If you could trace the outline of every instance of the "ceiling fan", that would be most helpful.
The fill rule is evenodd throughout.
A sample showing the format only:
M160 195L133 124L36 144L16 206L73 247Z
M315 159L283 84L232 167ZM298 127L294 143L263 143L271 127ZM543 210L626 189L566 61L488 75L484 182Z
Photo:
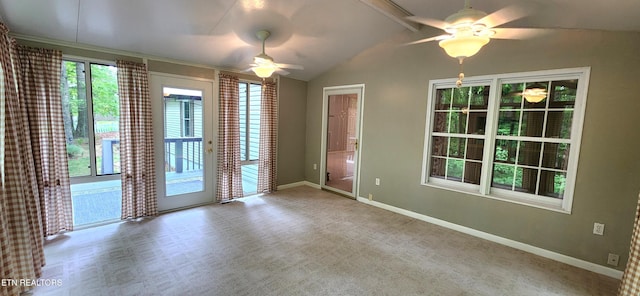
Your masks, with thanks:
M413 16L406 18L412 21L444 30L447 34L437 36L423 39L408 43L408 45L422 43L432 41L439 41L439 46L443 48L448 55L458 59L461 66L465 58L475 55L485 45L492 39L522 39L531 37L539 33L543 29L507 28L496 28L499 26L523 17L527 14L523 7L515 6L509 6L489 14L483 11L475 9L470 6L470 0L466 0L462 9L448 17L443 21L435 19ZM464 75L462 69L456 85L461 86Z
M256 33L256 37L262 41L262 52L254 57L254 61L250 68L258 77L263 78L267 78L271 76L274 72L284 75L290 74L282 68L291 69L304 70L303 66L290 64L275 63L272 57L271 57L265 53L265 40L272 34L267 30L261 30Z

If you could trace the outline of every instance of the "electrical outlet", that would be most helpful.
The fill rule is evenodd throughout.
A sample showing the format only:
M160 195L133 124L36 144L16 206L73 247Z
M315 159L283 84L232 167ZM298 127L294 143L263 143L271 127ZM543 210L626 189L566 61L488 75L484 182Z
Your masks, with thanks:
M379 186L380 184L380 178L375 178L375 185Z
M368 197L369 201L372 201L373 197L374 196L370 193L369 192Z
M317 170L317 164L314 163L313 165L313 169L316 170Z
M616 254L609 253L608 255L607 264L610 265L614 266L618 266L619 260L619 256L620 255Z
M593 232L593 234L599 235L603 235L604 233L605 224L597 223L598 222L594 223Z

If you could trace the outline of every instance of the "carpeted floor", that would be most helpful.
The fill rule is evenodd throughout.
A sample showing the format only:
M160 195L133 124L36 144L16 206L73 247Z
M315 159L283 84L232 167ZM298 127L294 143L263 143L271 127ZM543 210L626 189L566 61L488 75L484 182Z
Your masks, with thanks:
M37 287L32 295L492 295L615 295L619 280L597 274L360 203L337 195L303 186L280 191L275 194L252 197L221 205L207 206L166 214L139 222L118 223L74 232L50 240L45 247L47 261L42 279L61 279L61 286Z

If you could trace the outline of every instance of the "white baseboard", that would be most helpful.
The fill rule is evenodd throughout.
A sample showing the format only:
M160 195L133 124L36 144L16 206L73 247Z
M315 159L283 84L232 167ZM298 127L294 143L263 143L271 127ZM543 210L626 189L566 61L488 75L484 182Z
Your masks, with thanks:
M520 250L557 261L580 268L604 275L614 278L621 279L624 272L618 270L590 262L565 255L523 243L484 232L442 220L414 212L375 201L371 201L363 197L358 197L357 200L363 203L404 215L410 217L447 228L494 242Z
M295 187L302 186L308 186L317 189L321 189L320 185L307 181L301 181L299 182L298 182L287 184L277 186L277 190L282 190Z

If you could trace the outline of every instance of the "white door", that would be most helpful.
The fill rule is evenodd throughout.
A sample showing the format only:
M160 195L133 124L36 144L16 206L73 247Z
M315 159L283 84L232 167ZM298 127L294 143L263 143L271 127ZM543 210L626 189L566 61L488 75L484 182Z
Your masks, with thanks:
M361 132L360 124L361 109L364 90L364 85L353 85L349 86L329 87L323 89L323 130L321 166L321 186L326 189L334 191L351 197L356 198L359 180L359 167L358 162L360 154L359 144Z
M155 154L159 211L164 211L210 203L214 201L215 168L215 156L214 121L217 115L213 97L214 82L210 80L201 80L193 78L171 75L151 73L151 93L153 105Z

